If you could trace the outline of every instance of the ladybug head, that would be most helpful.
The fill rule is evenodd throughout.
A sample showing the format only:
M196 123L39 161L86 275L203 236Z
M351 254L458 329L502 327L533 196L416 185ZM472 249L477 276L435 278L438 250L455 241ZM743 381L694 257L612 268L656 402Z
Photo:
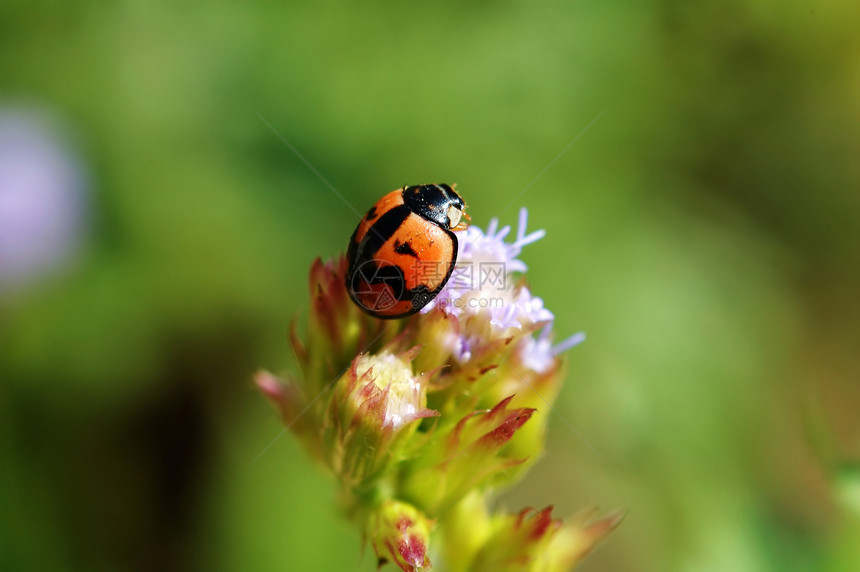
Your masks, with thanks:
M403 195L404 202L413 212L447 230L455 231L464 230L468 225L470 218L465 212L466 204L452 187L446 184L424 184L426 185L404 186Z

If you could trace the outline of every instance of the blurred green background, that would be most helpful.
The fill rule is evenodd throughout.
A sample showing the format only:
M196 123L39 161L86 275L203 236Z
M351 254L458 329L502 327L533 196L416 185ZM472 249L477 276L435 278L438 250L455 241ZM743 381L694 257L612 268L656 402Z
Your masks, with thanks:
M0 210L0 428L0 570L375 570L373 558L333 506L334 489L287 435L278 439L282 426L249 381L257 367L288 370L293 366L284 335L293 314L306 315L306 278L311 259L341 253L356 222L355 214L280 138L284 138L359 212L403 183L456 182L480 227L496 216L510 225L523 204L547 237L524 252L532 288L555 314L557 336L585 330L589 341L572 351L558 410L602 453L601 460L554 416L546 455L524 482L500 500L509 509L553 503L566 516L588 505L630 509L626 521L581 567L589 571L780 571L860 569L860 39L860 4L848 0L794 3L765 0L695 3L678 0L543 2L330 3L54 2L6 0L0 5L0 141Z

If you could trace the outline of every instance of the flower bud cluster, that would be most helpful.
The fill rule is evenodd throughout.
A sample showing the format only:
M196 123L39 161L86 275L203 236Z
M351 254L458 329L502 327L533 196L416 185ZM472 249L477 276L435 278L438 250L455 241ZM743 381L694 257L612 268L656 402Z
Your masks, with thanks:
M525 234L526 214L523 209L514 242L504 241L511 230L492 221L485 233L474 226L459 234L458 268L494 268L493 282L458 282L456 273L437 298L419 314L402 321L382 321L363 314L346 293L346 260L313 263L310 276L311 311L303 337L294 323L290 337L302 375L281 380L266 372L257 375L257 385L276 405L286 425L335 477L340 486L346 514L360 525L382 563L391 562L408 572L429 568L431 552L453 570L567 570L618 522L610 519L591 525L581 519L565 526L550 516L550 508L537 512L527 509L515 515L488 513L487 502L492 492L515 481L542 452L549 411L561 385L561 353L583 340L581 334L552 345L553 316L532 293L522 277L526 267L518 257L523 247L543 236L542 232ZM497 304L479 302L492 296Z

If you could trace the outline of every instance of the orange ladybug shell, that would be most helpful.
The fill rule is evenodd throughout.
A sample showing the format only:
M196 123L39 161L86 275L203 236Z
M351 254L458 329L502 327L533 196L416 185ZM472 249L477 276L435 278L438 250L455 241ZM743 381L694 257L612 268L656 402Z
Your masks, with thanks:
M453 230L459 230L466 227L459 222L466 204L448 184L406 186L386 194L364 216L353 234L348 247L347 289L353 301L366 312L376 317L388 319L408 316L420 310L436 296L451 276L457 259L458 243Z

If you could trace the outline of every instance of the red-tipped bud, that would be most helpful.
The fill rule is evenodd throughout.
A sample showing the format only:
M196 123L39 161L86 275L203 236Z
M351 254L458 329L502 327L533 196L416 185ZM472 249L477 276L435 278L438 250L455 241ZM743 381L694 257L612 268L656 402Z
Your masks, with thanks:
M376 507L370 515L366 532L379 560L380 566L391 561L405 572L416 572L430 568L430 561L427 555L429 539L432 523L425 515L411 505L401 502L389 500Z

